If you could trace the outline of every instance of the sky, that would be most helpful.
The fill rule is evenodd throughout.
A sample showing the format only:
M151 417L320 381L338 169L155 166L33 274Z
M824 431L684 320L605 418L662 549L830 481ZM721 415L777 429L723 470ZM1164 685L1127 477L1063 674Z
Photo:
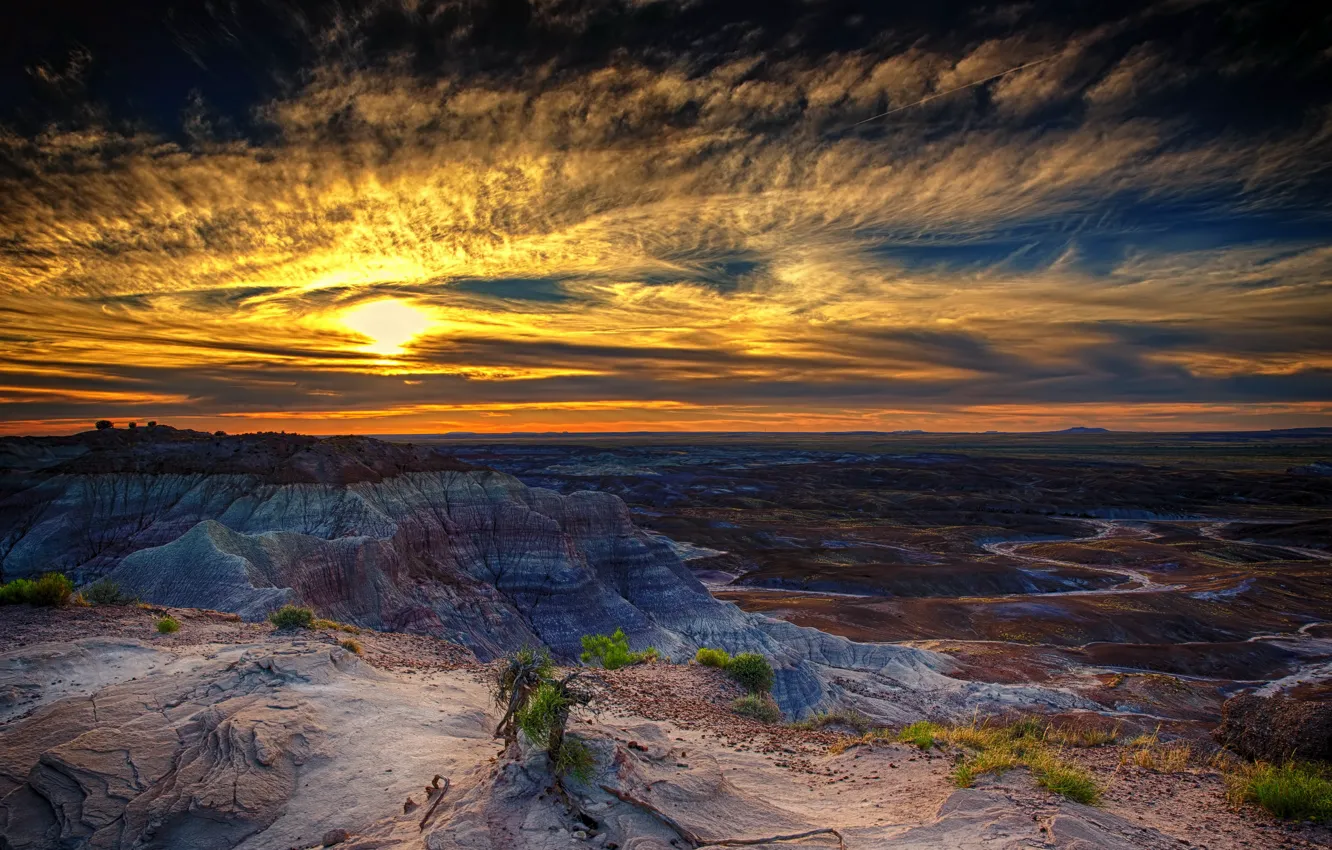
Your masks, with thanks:
M857 3L810 0L572 0L127 3L11 0L0 19L0 433L70 433L103 418L207 429L359 433L678 430L1047 430L1079 425L1131 429L1245 429L1332 425L1332 10L1320 3L1184 2Z

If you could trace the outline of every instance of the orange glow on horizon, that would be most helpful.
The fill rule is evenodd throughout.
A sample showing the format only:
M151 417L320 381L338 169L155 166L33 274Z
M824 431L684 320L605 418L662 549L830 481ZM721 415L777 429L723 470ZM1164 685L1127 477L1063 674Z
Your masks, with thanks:
M110 418L121 428L127 421L156 419L163 424L205 431L223 430L232 433L282 430L319 435L348 434L433 434L467 431L481 435L519 432L594 433L638 431L659 432L720 432L809 433L840 431L895 431L918 430L941 433L978 433L989 430L1012 432L1054 431L1076 426L1090 425L1125 431L1265 430L1271 428L1318 426L1332 416L1332 404L1316 402L1266 405L1150 404L1131 407L1103 404L1039 406L1000 405L942 410L825 410L794 415L788 410L757 407L710 407L667 402L574 402L557 404L515 404L437 405L395 410L329 410L299 414L278 411L220 416L155 416L150 413ZM92 421L67 419L0 422L0 434L69 434L91 429Z

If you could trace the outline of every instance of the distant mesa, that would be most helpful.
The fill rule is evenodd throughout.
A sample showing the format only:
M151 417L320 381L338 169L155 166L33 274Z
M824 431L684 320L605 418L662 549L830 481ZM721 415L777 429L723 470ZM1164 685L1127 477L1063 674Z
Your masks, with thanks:
M1292 467L1288 469L1289 474L1304 475L1327 476L1332 476L1332 461L1316 461L1307 465Z
M880 431L874 430L838 431L824 432L830 436L878 436L901 435L918 435L927 433L926 431L917 429L909 430Z
M1110 433L1109 429L1098 427L1075 426L1061 430L1047 433L1072 434L1097 434Z

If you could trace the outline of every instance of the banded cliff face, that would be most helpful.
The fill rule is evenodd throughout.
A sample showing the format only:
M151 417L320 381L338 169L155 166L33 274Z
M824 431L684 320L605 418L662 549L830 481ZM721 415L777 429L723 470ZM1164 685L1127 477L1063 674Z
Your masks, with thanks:
M8 492L0 506L0 565L8 579L60 568L86 583L106 575L146 601L171 606L214 608L257 620L286 601L308 605L326 617L376 629L425 633L460 641L484 659L523 645L544 644L566 660L578 654L581 635L623 628L636 648L650 644L680 660L702 645L764 653L779 667L775 697L792 714L849 700L873 714L909 716L932 710L1035 700L1063 705L1077 702L1066 694L963 683L944 676L949 662L939 655L903 647L858 644L756 615L713 599L666 544L635 527L623 502L611 494L584 492L563 496L491 470L474 468L427 450L360 438L325 440L285 435L215 436L163 429L160 435L92 434L41 441L0 441Z

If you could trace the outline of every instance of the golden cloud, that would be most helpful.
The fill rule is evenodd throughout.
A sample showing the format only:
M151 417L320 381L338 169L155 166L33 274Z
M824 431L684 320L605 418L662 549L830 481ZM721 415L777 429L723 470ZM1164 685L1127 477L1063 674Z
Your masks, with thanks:
M852 52L814 64L746 59L705 71L624 63L573 73L540 66L509 79L421 78L329 62L298 93L262 107L277 140L263 144L200 138L193 147L97 127L0 140L23 173L3 178L0 314L10 365L33 384L0 390L19 410L37 400L177 409L227 419L362 419L524 411L728 411L733 423L779 423L717 402L718 392L764 408L785 390L805 422L846 423L850 406L818 414L819 398L866 398L867 409L885 410L881 396L933 393L939 406L1001 414L965 397L1002 375L1033 397L1064 381L1170 381L1250 375L1289 377L1328 369L1332 247L1309 243L1127 253L1102 270L1089 269L1076 233L1131 230L1132 224L1093 221L1115 197L1179 199L1228 193L1244 206L1274 204L1308 178L1306 162L1332 145L1327 115L1282 139L1222 136L1191 143L1167 122L1089 111L1081 123L1034 130L1021 117L1063 98L1122 104L1163 61L1146 47L1105 70L1088 58L1100 32L1057 45L1014 39L986 42L957 58L912 48L889 58ZM956 133L934 134L920 121L948 123L976 108L969 96L933 101L909 122L851 129L861 118L1044 55L1052 61L1002 78L991 90L999 109ZM1069 227L1068 250L1048 263L1021 262L1022 224L1048 231ZM1008 243L1020 246L974 267L915 259L912 251ZM494 398L497 385L551 386L534 402ZM282 407L263 390L276 367L289 391ZM429 400L447 381L456 403ZM91 379L115 382L116 390L78 385ZM318 405L332 396L348 400L341 410Z

